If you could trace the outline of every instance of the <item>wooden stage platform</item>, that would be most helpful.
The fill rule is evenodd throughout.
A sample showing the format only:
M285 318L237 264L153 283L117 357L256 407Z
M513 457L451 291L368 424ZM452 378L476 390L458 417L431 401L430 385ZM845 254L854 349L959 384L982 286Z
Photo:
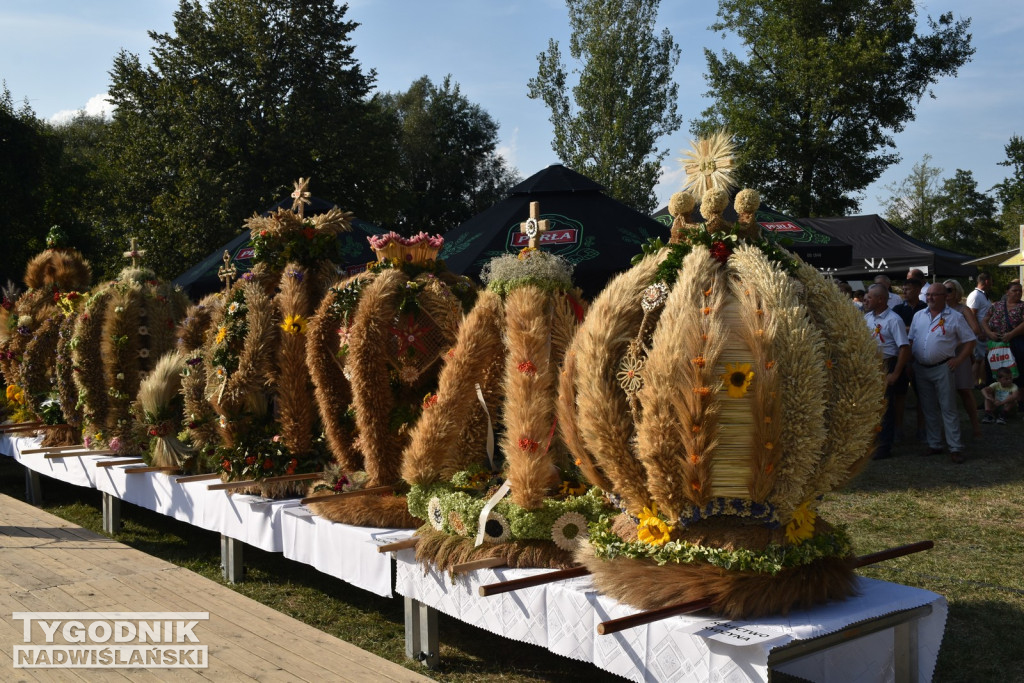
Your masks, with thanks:
M430 681L424 676L322 632L192 572L72 524L21 501L0 494L0 667L3 681L27 680L62 681L94 680L137 681L189 680L194 681ZM14 668L13 646L23 644L23 620L14 621L14 612L209 612L209 620L199 622L193 631L200 644L208 647L208 668L57 669ZM30 644L43 645L42 634Z

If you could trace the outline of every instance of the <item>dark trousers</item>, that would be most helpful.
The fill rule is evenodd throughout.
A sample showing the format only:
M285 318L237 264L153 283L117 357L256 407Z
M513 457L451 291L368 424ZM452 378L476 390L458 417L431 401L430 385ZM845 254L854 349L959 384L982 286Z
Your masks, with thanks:
M895 412L894 401L896 386L887 384L885 393L886 405L876 443L874 458L879 459L890 457L895 434ZM897 362L897 356L884 359L884 364L887 376L893 371Z

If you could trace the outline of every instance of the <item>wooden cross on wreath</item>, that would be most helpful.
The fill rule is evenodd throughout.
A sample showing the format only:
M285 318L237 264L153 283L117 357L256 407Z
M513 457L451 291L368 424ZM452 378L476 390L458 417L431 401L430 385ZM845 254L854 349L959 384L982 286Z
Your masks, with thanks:
M311 204L311 194L308 189L309 178L300 178L294 184L294 189L290 196L293 199L292 210L297 212L301 219L304 217L304 206Z
M520 224L520 233L528 235L529 240L528 247L536 250L539 246L540 236L550 229L550 221L547 219L540 220L539 202L534 201L530 203L530 217L525 221Z
M224 265L218 269L218 278L224 282L224 295L226 299L229 296L232 283L237 273L237 267L231 261L231 256L228 250L225 250L223 256Z
M136 240L133 236L130 241L129 251L123 252L123 257L131 259L131 264L132 268L137 268L136 259L146 254L146 250L141 250L137 248Z

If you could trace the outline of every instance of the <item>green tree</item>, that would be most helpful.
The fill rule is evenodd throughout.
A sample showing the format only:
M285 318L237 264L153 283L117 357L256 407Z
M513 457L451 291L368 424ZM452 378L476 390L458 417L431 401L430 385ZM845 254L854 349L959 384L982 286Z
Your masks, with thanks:
M659 0L566 0L571 28L570 56L583 66L573 72L578 74L578 82L568 91L568 76L557 41L550 39L547 51L538 55L538 75L529 81L529 98L542 100L549 108L554 129L553 149L564 164L604 185L609 195L646 214L654 211L656 200L653 191L661 173L660 166L669 150L656 150L657 139L679 129L683 121L677 114L678 87L672 79L672 71L679 62L680 50L666 28L658 36L654 30Z
M208 0L181 0L174 17L174 35L150 32L152 66L144 67L137 56L123 51L114 59L110 97L117 106L107 145L118 184L110 203L116 219L103 229L103 241L112 246L106 265L113 266L129 236L137 236L149 251L148 261L165 278L176 275L238 232L245 218L269 206L287 192L297 177L312 177L312 192L372 221L374 210L388 204L386 180L395 169L395 127L378 102L368 98L376 73L364 73L354 58L350 35L358 25L344 19L348 7L329 0Z
M896 227L916 238L928 242L936 241L936 224L940 217L940 176L943 170L930 164L932 157L926 154L921 162L915 163L910 174L902 180L884 187L890 193L888 198L881 200L885 219Z
M496 151L498 140L498 125L488 113L468 100L448 75L439 87L425 75L414 82L406 92L388 94L382 98L384 106L396 116L401 130L399 144L400 168L394 180L396 214L388 223L397 231L410 234L422 231L443 233L502 199L519 179L516 173Z
M9 279L17 283L21 282L29 259L45 248L45 238L50 226L58 221L59 213L52 205L54 178L60 155L59 147L43 122L39 120L27 102L16 108L11 94L4 82L0 98L0 189L0 211L4 243L4 256L0 261L0 286Z
M954 75L973 55L968 19L955 21L951 13L927 19L928 31L919 32L915 0L847 0L839 3L816 0L719 0L718 21L710 27L715 31L736 33L746 47L745 59L723 49L721 57L706 49L708 94L715 102L692 127L699 134L724 125L736 136L741 148L738 180L761 191L767 203L798 216L843 215L859 207L856 196L899 159L892 136L914 119L916 103L941 76Z
M1024 223L1024 138L1015 134L1004 148L1007 159L998 163L1013 170L1012 176L1003 180L995 186L996 197L1000 203L1000 214L999 218L1003 229L1003 235L1008 245L1015 246L1019 245L1020 236L1019 229Z
M976 182L971 171L957 169L953 178L944 179L938 201L941 218L936 224L937 244L959 252L979 256L1006 249L1006 242L1001 233L1001 226L995 217L996 201L986 194L978 191Z

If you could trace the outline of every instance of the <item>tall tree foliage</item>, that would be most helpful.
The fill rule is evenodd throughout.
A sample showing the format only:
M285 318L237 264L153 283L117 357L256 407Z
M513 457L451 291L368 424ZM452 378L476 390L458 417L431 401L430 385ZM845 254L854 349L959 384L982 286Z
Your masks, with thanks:
M1001 233L1001 226L995 217L997 204L993 198L979 191L972 171L957 169L953 177L943 181L939 201L941 218L936 225L937 243L954 251L980 256L1005 249L1006 242Z
M936 240L936 224L940 217L941 169L930 164L932 157L926 154L920 162L914 164L910 174L901 181L887 185L885 189L889 192L889 197L882 200L884 218L898 228L920 240L931 242Z
M479 105L471 103L448 77L438 86L425 76L414 82L407 91L382 96L382 105L397 118L400 129L400 169L392 180L395 215L387 222L399 232L414 233L422 230L443 233L502 199L518 180L517 174L496 151L498 140L498 124Z
M919 31L915 0L845 0L839 3L816 0L719 0L718 20L712 30L736 33L746 47L743 59L724 49L720 56L706 49L708 94L715 102L692 127L698 133L724 125L737 136L742 148L738 181L760 189L768 203L799 216L841 215L859 208L856 196L899 159L892 136L914 119L915 107L930 86L944 76L955 75L974 53L969 32L970 20L954 20L952 13L942 14L937 21L927 17L927 31Z
M572 72L579 74L577 84L568 89L568 76L557 41L550 39L547 51L538 55L538 75L529 81L529 98L542 100L549 108L554 131L552 147L563 163L603 184L611 196L646 214L654 210L656 201L653 190L660 176L660 164L669 151L655 148L659 137L677 131L683 122L677 113L678 87L671 77L681 52L666 28L659 35L654 31L659 0L566 0L571 28L570 56L582 66Z
M116 57L111 74L110 96L116 106L108 149L120 189L110 201L118 220L105 227L104 242L119 246L131 235L140 236L158 273L168 277L176 275L221 242L236 234L245 218L281 197L297 176L313 177L312 191L367 219L388 200L381 196L382 180L394 170L394 128L378 103L367 98L376 74L363 72L353 56L350 35L358 25L344 19L348 7L329 0L181 0L174 17L174 35L150 32L152 66L144 66L137 55L123 52Z
M1004 148L1007 158L998 164L1012 169L1012 175L996 185L994 189L1000 205L1000 221L1003 227L1003 235L1009 245L1018 246L1020 238L1020 226L1024 224L1024 137L1014 134Z
M16 283L21 282L27 262L32 256L45 248L45 237L51 225L64 222L60 204L60 144L45 123L39 120L27 102L17 107L5 83L0 94L0 189L0 213L3 217L4 256L0 260L0 286L9 279ZM62 225L70 235L68 226Z

